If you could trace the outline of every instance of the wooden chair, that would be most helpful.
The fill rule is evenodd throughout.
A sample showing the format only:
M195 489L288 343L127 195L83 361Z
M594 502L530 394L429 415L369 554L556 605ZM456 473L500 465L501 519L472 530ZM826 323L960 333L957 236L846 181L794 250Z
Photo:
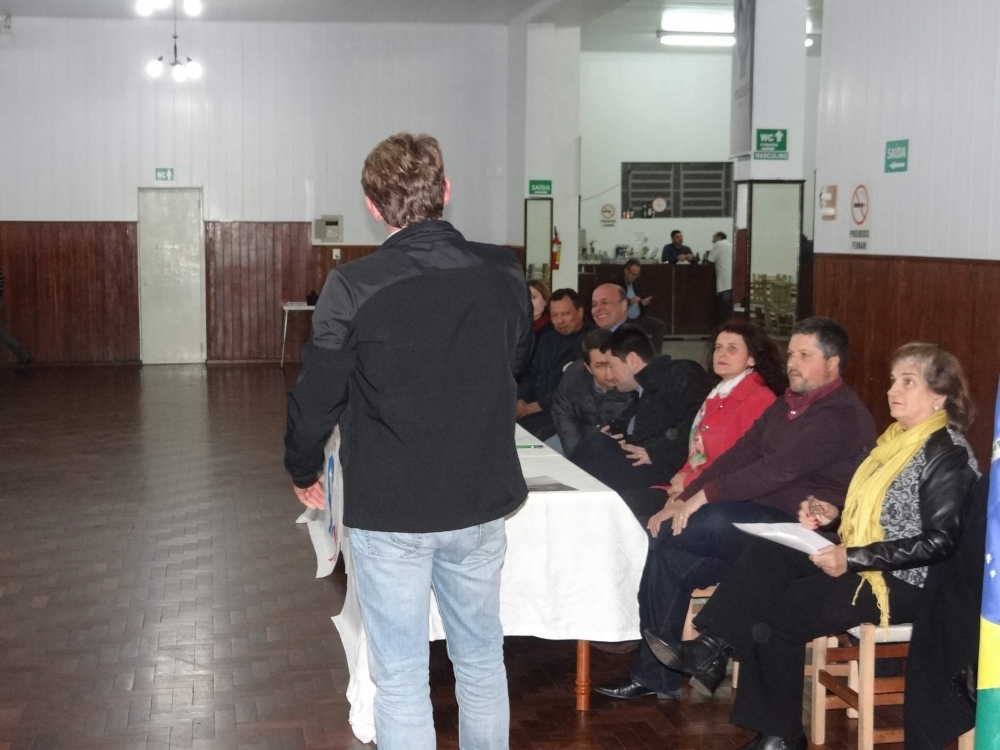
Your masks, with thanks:
M832 709L847 708L849 717L858 718L858 750L871 750L877 744L903 741L903 728L874 728L874 706L903 704L905 677L875 678L875 661L880 658L902 658L908 655L912 626L907 624L890 626L888 637L882 628L871 624L864 624L847 632L859 639L859 646L851 645L845 635L832 639L825 637L818 638L812 642L812 704L811 743L822 745L826 741L826 712ZM974 729L959 738L959 750L972 750L974 743ZM837 675L848 666L846 684Z

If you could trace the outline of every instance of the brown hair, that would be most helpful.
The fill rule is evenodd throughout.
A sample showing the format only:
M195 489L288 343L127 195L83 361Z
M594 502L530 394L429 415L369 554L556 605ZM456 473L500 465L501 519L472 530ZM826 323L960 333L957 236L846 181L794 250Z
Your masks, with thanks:
M528 286L535 289L542 297L546 303L546 310L547 310L551 295L550 289L548 285L544 280L538 279L533 279L528 282Z
M949 426L961 432L966 432L974 417L975 407L969 395L968 383L961 365L953 355L934 344L919 342L912 342L901 346L893 355L892 366L904 361L911 361L921 365L923 377L929 388L936 394L946 397L945 407L949 420Z
M365 159L361 182L364 193L375 206L388 226L402 228L418 222L440 219L444 210L445 180L442 154L438 141L426 133L417 136L407 133L398 133L385 139L374 148Z
M738 335L743 339L749 354L755 361L754 369L763 379L767 387L779 397L784 394L788 386L787 373L776 345L757 325L740 318L732 318L715 329L707 345L705 365L710 378L717 383L719 379L714 372L714 362L713 357L716 340L721 333L730 333Z

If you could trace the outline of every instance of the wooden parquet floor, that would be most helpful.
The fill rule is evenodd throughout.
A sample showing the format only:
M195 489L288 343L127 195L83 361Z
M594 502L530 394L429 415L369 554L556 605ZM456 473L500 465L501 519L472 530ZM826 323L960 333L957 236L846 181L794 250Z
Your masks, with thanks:
M0 368L0 750L169 750L285 750L364 747L350 732L345 691L348 679L343 650L330 618L341 608L344 576L315 580L315 559L305 530L293 523L299 509L281 465L285 391L296 373L274 367L163 367L49 368L20 373ZM750 735L728 724L728 692L714 700L613 702L596 695L587 715L573 710L574 644L513 637L506 644L512 708L512 750L655 748L738 748ZM432 647L431 680L440 748L458 748L453 676L442 643ZM631 657L593 652L593 675L597 683L624 675ZM854 722L831 718L832 748L853 747Z

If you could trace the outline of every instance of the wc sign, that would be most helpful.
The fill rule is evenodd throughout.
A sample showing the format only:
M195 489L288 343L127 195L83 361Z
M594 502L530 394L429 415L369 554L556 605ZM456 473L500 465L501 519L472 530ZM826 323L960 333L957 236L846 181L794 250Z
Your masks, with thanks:
M787 129L756 129L756 147L754 153L754 160L788 160L789 156L787 148Z

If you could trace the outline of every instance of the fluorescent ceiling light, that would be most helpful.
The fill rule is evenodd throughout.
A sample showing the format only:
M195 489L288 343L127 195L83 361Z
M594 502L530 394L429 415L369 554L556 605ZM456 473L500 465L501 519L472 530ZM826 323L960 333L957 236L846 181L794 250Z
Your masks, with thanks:
M717 47L731 47L735 45L736 41L734 36L726 35L698 34L660 34L660 43L667 46Z
M732 8L672 8L664 11L661 20L661 29L668 32L697 33L732 34L735 30L734 14Z
M813 25L811 21L812 20L807 19L806 24L806 31L807 35L812 33Z

